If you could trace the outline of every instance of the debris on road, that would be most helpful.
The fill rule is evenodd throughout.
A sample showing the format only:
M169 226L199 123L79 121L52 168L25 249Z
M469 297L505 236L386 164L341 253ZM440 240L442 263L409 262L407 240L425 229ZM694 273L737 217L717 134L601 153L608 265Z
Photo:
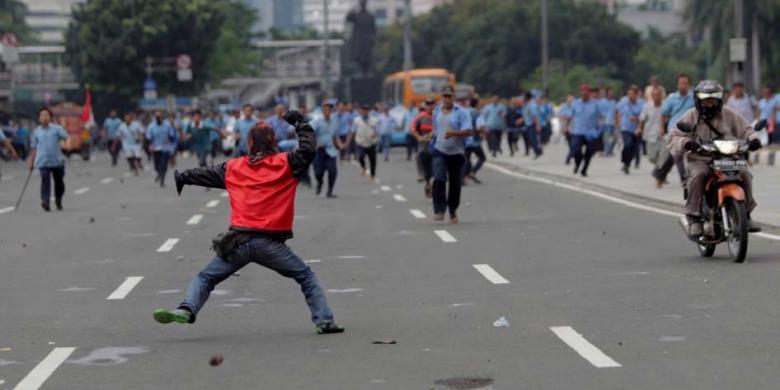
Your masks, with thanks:
M447 389L456 390L467 390L488 389L494 382L491 378L470 377L456 377L456 378L437 380L433 383L439 386L446 386Z
M89 223L93 223L95 222L95 218L94 217L90 217L89 222Z
M215 353L210 357L209 362L210 366L214 366L212 367L218 366L222 363L224 359L222 354L218 353Z
M397 340L393 339L388 339L386 340L378 340L372 341L372 344L383 345L395 345L397 344Z
M510 325L509 321L503 316L501 317L493 323L494 327L509 327Z

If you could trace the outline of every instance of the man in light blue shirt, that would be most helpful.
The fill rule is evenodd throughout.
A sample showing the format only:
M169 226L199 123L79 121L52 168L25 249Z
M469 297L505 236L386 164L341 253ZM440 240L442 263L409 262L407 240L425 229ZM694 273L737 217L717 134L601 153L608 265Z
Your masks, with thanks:
M499 103L499 98L497 95L493 95L487 104L482 108L481 113L484 117L489 136L489 149L494 158L498 153L502 154L501 145L502 131L507 110L506 107Z
M62 199L65 191L64 176L64 159L60 144L68 139L68 135L62 127L52 122L53 114L49 108L43 107L38 113L40 125L34 130L31 139L31 151L28 161L28 166L31 172L35 167L40 170L41 184L40 192L42 208L46 211L50 211L51 185L51 178L54 182L56 210L62 210Z
M112 166L117 166L118 157L120 150L119 145L115 142L117 139L117 132L122 122L117 115L117 111L112 109L108 118L106 118L103 125L103 129L106 140L106 145L108 148L112 161Z
M340 103L338 107L338 111L336 114L339 125L339 137L343 145L341 152L341 161L349 160L356 152L355 144L351 141L353 130L352 126L356 115L353 111L351 103Z
M591 97L591 87L587 84L580 85L581 98L575 100L571 106L571 120L570 124L571 142L571 154L575 160L574 174L580 173L583 177L587 177L587 171L591 160L597 149L599 138L603 135L599 127L599 122L603 116L599 101ZM583 154L583 147L585 147L585 153ZM579 171L582 165L582 172Z
M162 112L156 110L153 121L149 125L146 131L145 137L150 143L150 150L152 151L155 170L157 174L155 181L159 183L161 187L164 187L164 181L171 155L171 150L176 148L178 138L177 133L168 120L164 120Z
M316 187L315 194L320 195L322 189L325 172L328 174L328 183L327 198L336 198L337 196L333 192L337 176L337 160L340 150L343 146L339 137L339 121L333 113L333 101L327 101L322 104L322 116L312 121L311 126L314 128L317 139L317 151L313 163L316 182Z
M248 152L248 146L247 141L249 134L249 132L256 123L257 122L253 116L253 112L254 110L251 104L245 104L242 108L242 118L236 122L234 130L239 139L238 146L238 156L245 156Z
M776 136L779 134L775 130L776 123L775 122L777 103L770 87L766 86L762 90L762 97L758 102L759 120L763 119L767 121L767 127L769 134L769 143L775 143L780 141L780 137Z
M268 122L271 126L274 132L276 138L277 144L282 151L291 151L297 146L297 140L295 140L295 136L294 127L292 126L283 119L284 114L286 111L285 107L281 105L277 105L274 109L274 116L268 119Z
M433 131L435 139L433 149L433 187L432 191L434 214L434 220L443 221L445 212L449 208L450 223L458 223L457 208L459 207L462 183L462 175L465 162L465 138L472 136L472 121L471 116L465 108L454 104L454 88L447 86L442 89L442 103L433 111ZM447 191L447 184L449 180L449 191Z
M542 154L542 150L540 146L541 130L541 126L539 114L539 107L533 94L529 91L524 94L525 103L522 109L523 122L524 126L523 130L524 138L526 145L526 156L529 156L529 149L533 149L534 153L534 159L538 159Z
M117 136L118 140L121 140L121 146L129 165L131 172L133 172L135 176L138 176L142 168L141 163L142 152L141 151L141 140L143 137L143 130L138 122L133 122L133 113L126 113L124 122L120 126L117 132Z
M380 140L385 162L389 162L389 157L392 145L392 134L396 131L397 125L396 121L389 114L389 110L387 104L382 103L379 107L379 113L377 116L378 121L377 130L380 136Z
M602 122L601 129L603 133L604 147L606 156L612 156L614 152L614 147L616 143L616 137L615 130L618 125L616 123L616 118L617 102L614 96L614 91L612 87L607 87L605 90L605 94L599 101L600 109L602 113Z
M537 102L539 109L539 116L541 127L541 145L546 146L549 142L552 135L552 127L551 122L554 115L554 110L553 106L550 102L546 94L542 94L539 98Z
M628 90L626 96L621 99L617 106L617 122L619 123L621 135L623 142L623 148L621 156L621 160L623 164L622 170L625 174L629 174L629 170L631 163L634 158L638 158L638 137L636 133L638 128L639 118L643 108L643 103L639 97L639 88L635 85L631 85Z
M688 75L682 74L677 77L677 91L667 96L662 106L662 119L666 124L667 134L676 127L677 123L684 113L693 108L695 104L693 94L689 90L691 79ZM666 182L667 177L673 166L676 165L681 182L685 184L686 178L686 169L683 159L676 159L668 152L666 159L658 164L656 169L653 171L653 175L656 179L656 187L661 188Z
M420 110L416 107L409 107L403 106L403 120L401 126L402 131L405 133L406 148L407 154L407 161L411 161L412 156L415 156L418 152L418 143L416 138L411 134L410 130L412 121Z

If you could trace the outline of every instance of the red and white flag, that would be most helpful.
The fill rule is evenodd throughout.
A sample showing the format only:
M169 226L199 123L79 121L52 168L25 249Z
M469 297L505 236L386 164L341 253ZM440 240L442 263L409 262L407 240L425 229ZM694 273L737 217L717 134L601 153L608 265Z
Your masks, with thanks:
M88 129L96 126L92 109L91 89L87 88L85 92L85 101L83 110L80 118L86 128Z

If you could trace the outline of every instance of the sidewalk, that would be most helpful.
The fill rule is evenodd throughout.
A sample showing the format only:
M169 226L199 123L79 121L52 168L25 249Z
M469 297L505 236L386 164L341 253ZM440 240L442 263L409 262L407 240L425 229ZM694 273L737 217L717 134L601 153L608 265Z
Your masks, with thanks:
M588 178L573 174L573 165L563 165L568 149L563 143L550 143L544 151L544 155L537 160L520 155L509 158L505 147L505 154L491 161L507 166L510 166L536 174L555 177L563 180L601 188L610 191L620 192L640 199L680 206L680 212L683 202L682 188L676 169L673 169L668 178L669 184L660 189L655 188L655 179L651 176L652 164L643 156L639 169L632 168L630 175L625 175L620 169L620 146L616 147L616 154L612 157L604 157L594 156L588 172ZM758 222L780 227L780 203L778 197L780 193L780 166L767 166L765 157L760 163L750 168L754 178L754 195L759 207L753 212L753 218ZM519 148L524 149L521 140Z

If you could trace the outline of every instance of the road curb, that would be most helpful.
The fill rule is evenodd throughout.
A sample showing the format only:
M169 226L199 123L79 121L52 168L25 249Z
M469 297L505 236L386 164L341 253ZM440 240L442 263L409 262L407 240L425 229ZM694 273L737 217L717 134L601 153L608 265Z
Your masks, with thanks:
M638 203L643 204L665 210L670 212L681 213L683 204L656 199L648 196L639 195L616 189L587 181L577 177L573 177L536 170L505 162L494 160L486 164L491 164L512 171L533 177L555 181L584 189L598 192ZM780 225L771 224L759 221L754 221L764 228L775 232L780 230Z

